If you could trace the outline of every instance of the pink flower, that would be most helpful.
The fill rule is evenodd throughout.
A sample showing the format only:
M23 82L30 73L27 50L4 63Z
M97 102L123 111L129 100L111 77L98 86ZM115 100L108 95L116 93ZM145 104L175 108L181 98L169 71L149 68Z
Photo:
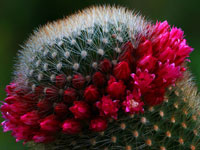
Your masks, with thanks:
M53 133L57 132L60 128L59 125L60 127L60 122L56 119L55 115L52 115L45 117L41 123L40 124L41 129L45 131L47 131L51 133Z
M74 115L76 119L86 119L90 117L90 108L89 106L86 102L82 101L74 101L74 106L71 106L69 109Z
M167 60L171 62L174 62L176 55L173 50L174 49L172 49L169 47L167 47L164 51L160 52L160 53L159 57L158 57L161 62L165 63Z
M76 90L72 88L69 88L65 90L63 96L63 98L64 102L69 103L70 103L76 100Z
M20 117L20 120L27 125L29 125L33 126L38 124L40 122L38 122L40 118L37 111L33 111L29 112Z
M128 80L130 76L131 71L129 67L129 64L127 62L123 61L121 62L119 62L114 68L114 76L119 80Z
M6 103L3 104L3 106L2 104L0 108L2 113L6 113L10 111L11 109L10 108L10 104Z
M119 100L116 100L112 101L109 96L103 96L100 102L99 100L96 104L97 107L100 111L100 115L102 116L106 116L111 117L115 119L117 119L117 113L119 109Z
M12 95L14 91L17 86L17 84L15 83L9 83L11 84L7 85L5 90L7 94L7 96L8 96Z
M7 132L15 129L16 127L17 129L17 124L12 123L14 122L8 121L4 121L0 124L3 126L3 132Z
M101 71L105 73L106 73L110 72L112 68L112 64L111 63L108 59L103 59L105 60L101 61L99 66Z
M148 55L147 56L152 54L152 45L151 41L147 40L143 41L145 42L140 43L137 49L137 54L141 57L143 57L144 55Z
M158 86L163 86L167 87L169 85L174 83L175 82L177 78L181 76L180 67L181 66L176 67L174 63L170 64L168 60L165 64L162 64L160 61L159 65L159 68L156 74L157 76L157 77L154 83Z
M137 99L135 99L133 94L128 94L130 95L127 95L125 102L124 100L122 104L123 106L123 110L124 108L125 112L127 112L131 114L142 112L143 114L144 110L143 107L144 103Z
M55 114L62 117L67 115L68 109L67 105L66 105L62 102L55 104L54 108L54 112L57 113Z
M45 113L49 111L53 108L53 103L47 99L43 99L41 100L37 103L37 107L38 107L40 113L43 112L41 113Z
M158 57L159 61L163 62L164 64L168 58L170 63L175 63L176 67L177 65L181 65L185 59L185 58L189 56L189 53L193 51L193 49L186 44L186 40L184 39L183 38L183 32L182 30L175 27L171 27L173 28L170 31L170 27L166 20L163 23L159 22L158 21L154 27L154 31L152 35L153 52L156 57Z
M95 72L93 76L93 79L92 80L95 86L96 85L97 87L101 87L105 85L106 79L105 81L105 76L100 72Z
M155 65L157 61L157 60L154 56L150 55L146 55L144 56L140 59L137 61L137 67L143 69L149 69L147 70L151 71L155 69Z
M135 49L133 46L132 42L130 41L126 42L125 44L123 44L121 48L124 52L127 51L131 53L134 53Z
M85 83L85 79L81 74L77 74L75 75L74 75L72 80L72 84L74 88L79 89L83 88L83 87Z
M1 107L2 117L7 120L8 120L13 123L17 124L21 122L19 120L20 116L24 113L17 113L14 111L12 109L11 105L10 105L6 103L4 103Z
M156 89L152 89L144 95L144 99L145 103L151 106L157 105L162 103L164 99L165 89L163 88L158 88Z
M137 70L136 74L132 73L131 75L134 80L134 84L140 89L142 93L146 92L147 90L151 88L151 84L154 79L155 79L155 75L154 74L150 74L146 68L142 73L141 69L137 69Z
M183 39L184 35L184 33L181 29L176 27L172 27L171 31L170 32L170 38L175 39Z
M89 102L93 102L97 101L99 97L99 93L96 87L92 85L91 85L87 87L84 92L84 96L85 100Z
M74 119L66 119L63 124L62 127L63 132L67 134L76 134L80 132L81 130L81 126L80 122L79 122Z
M166 32L170 30L170 27L167 21L163 21L165 22L156 22L156 25L154 25L154 31L152 35L153 36L157 36Z
M104 131L107 127L107 119L113 118L117 120L118 112L123 111L132 114L143 113L143 109L144 103L148 105L157 105L163 103L166 88L170 85L173 85L178 79L182 77L183 73L186 69L183 64L193 49L189 46L184 38L183 31L175 27L170 27L166 20L163 22L158 22L154 25L149 24L145 27L147 34L142 36L139 32L131 41L125 41L120 48L122 50L120 54L107 55L101 60L98 59L94 61L100 61L96 72L91 72L92 81L88 80L86 85L86 79L81 73L73 74L72 82L66 80L66 76L69 72L64 72L56 76L55 83L43 83L38 82L37 86L34 86L30 79L30 84L26 85L23 75L18 74L15 79L18 79L6 87L7 97L1 108L2 116L5 120L2 124L5 132L11 130L17 141L21 140L30 141L32 140L38 143L44 143L52 141L56 137L52 134L58 133L59 135L62 127L62 132L68 134L75 134L81 132L82 122L84 129L88 127L88 122L91 130L97 132ZM113 66L110 60L116 60L117 64ZM70 115L75 117L70 119L65 119ZM89 59L88 63L91 63Z
M54 137L51 135L46 134L48 133L39 132L35 134L32 139L33 139L34 142L39 143L46 143L50 142L54 140Z
M57 89L54 87L49 87L44 89L45 97L48 99L57 99L57 98L59 94L58 89Z
M30 106L32 106L32 105L22 101L18 101L10 105L10 109L14 112L18 114L22 114L21 115L27 112L28 111L30 111L34 108Z
M92 120L91 119L90 125L90 129L93 131L97 132L101 132L105 130L106 130L107 126L107 121L106 120L99 117L97 118L96 118Z
M156 42L152 44L154 44L154 55L158 57L160 53L161 52L165 50L169 45L170 47L170 38L169 40L170 33L168 32L164 33L160 35L159 35L155 41Z
M20 97L16 95L13 96L11 95L5 99L5 102L9 104L12 104L16 102L17 101L19 101Z
M188 56L189 58L189 54L193 51L193 48L192 48L186 44L186 40L184 40L186 39L182 40L178 46L177 52L176 55L175 64L177 65L181 65Z
M36 86L33 91L33 93L35 96L39 96L44 94L44 87L42 86Z
M56 76L56 85L59 89L60 88L64 87L65 84L67 80L66 81L66 76L64 74L60 74Z
M110 77L110 81L109 79L108 84L107 91L109 95L111 95L112 98L119 99L124 96L126 87L122 81L119 81L117 82L114 77Z
M123 45L121 49L124 51L122 53L119 57L119 61L121 61L119 62L124 61L128 63L130 68L133 69L136 67L136 58L134 56L135 49L133 48L133 44L129 41L127 42Z
M21 140L27 140L25 141L30 140L31 140L34 132L33 128L30 127L25 125L20 125L22 126L19 126L13 129L12 135L15 137L17 142Z

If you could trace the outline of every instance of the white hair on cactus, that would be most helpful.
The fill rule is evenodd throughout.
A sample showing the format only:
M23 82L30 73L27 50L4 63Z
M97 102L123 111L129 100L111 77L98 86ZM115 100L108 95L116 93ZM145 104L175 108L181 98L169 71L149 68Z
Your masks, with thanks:
M56 65L58 66L56 66L58 71L60 71L62 67L62 63L61 62Z
M32 76L34 71L35 70L30 70L29 75Z
M64 43L63 42L61 39L58 43L58 46L60 46Z
M36 67L38 67L40 65L41 61L42 60L38 60L36 63Z
M73 40L72 38L71 43L73 46L76 42L76 40L74 39Z
M53 52L52 54L52 58L55 58L57 56L57 52Z
M108 39L107 38L103 38L102 41L105 45L106 44L108 43Z
M97 52L99 55L103 56L104 54L104 50L102 49L98 49Z
M79 65L83 63L91 64L91 62L96 61L94 56L89 54L89 51L94 51L100 56L105 56L109 55L112 59L116 60L118 58L113 58L113 54L107 53L108 50L104 46L108 46L119 54L121 52L120 48L115 49L118 45L111 44L110 40L111 38L115 39L119 42L123 42L128 40L132 41L134 46L136 46L140 39L132 39L128 36L135 37L135 34L140 33L140 35L149 36L146 34L150 34L146 27L150 23L145 20L140 16L124 8L119 7L103 6L99 6L86 9L76 14L58 21L51 23L49 23L35 31L34 33L25 44L24 48L19 53L20 58L15 74L17 77L19 73L24 75L21 78L24 80L29 77L30 70L34 70L37 75L40 71L41 73L40 62L43 67L46 62L49 68L54 68L59 71L58 63L62 61L62 66L63 66L69 69L71 68L77 71L78 70L82 71L87 69L82 69L79 67L83 67L86 65ZM79 58L74 55L80 54L82 59L87 56L87 59L80 60ZM88 46L77 43L81 41L88 44ZM33 57L36 57L33 62L33 63L29 62ZM51 70L50 74L58 74L52 70ZM44 76L50 79L50 75L48 74ZM36 63L37 68L34 67L34 61L38 63ZM127 34L123 33L126 28ZM66 44L66 42L71 44L71 46ZM43 68L46 70L47 66ZM16 78L16 80L22 80L20 79ZM51 60L52 57L55 60ZM109 25L112 24L112 27Z
M50 76L50 80L53 82L55 80L56 76L54 74Z
M123 42L123 38L121 36L117 36L117 40L121 42Z
M122 50L118 47L114 48L114 50L118 53L122 52L120 51Z
M78 63L74 63L73 65L73 69L76 70L78 70L80 66Z
M92 42L92 39L88 39L87 42L89 44L93 43Z
M92 65L92 66L95 70L98 66L97 62L93 62Z
M70 52L68 51L66 51L64 55L67 59L70 55Z
M45 56L48 54L49 50L47 48L43 53L44 57Z
M83 50L82 52L81 50L81 57L84 58L87 56L87 51Z
M43 75L44 74L40 73L38 75L38 81L41 81L43 79Z
M48 64L46 62L43 67L45 72L46 70L47 72L48 66Z

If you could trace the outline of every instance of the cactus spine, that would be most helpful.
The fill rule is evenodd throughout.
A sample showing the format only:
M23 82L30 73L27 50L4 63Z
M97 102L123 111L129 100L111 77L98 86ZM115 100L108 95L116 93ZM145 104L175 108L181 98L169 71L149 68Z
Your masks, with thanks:
M29 143L33 149L58 150L71 150L94 149L112 150L155 149L166 150L171 149L190 150L200 149L199 140L199 96L190 74L186 69L184 63L186 58L192 50L187 44L183 36L183 30L173 27L171 29L167 22L162 23L158 22L154 25L147 21L142 17L129 11L124 8L119 8L106 6L89 8L65 19L51 23L39 29L33 34L19 53L19 62L16 66L15 77L13 83L7 87L8 99L7 97L3 106L2 104L1 110L6 121L2 123L5 131L11 130L18 141L23 140Z

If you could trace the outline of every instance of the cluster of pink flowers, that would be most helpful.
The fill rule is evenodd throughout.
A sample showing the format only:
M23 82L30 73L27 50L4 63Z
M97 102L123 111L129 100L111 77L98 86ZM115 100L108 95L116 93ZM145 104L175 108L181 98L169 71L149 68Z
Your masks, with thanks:
M130 41L126 42L121 48L123 52L119 56L117 64L113 65L109 59L103 59L98 66L98 71L93 74L91 83L86 85L86 79L80 74L75 74L72 79L70 88L64 89L67 81L64 74L57 75L55 85L47 88L39 85L35 89L33 93L29 87L22 88L16 83L12 83L6 87L7 97L1 108L2 113L5 120L2 124L5 131L12 131L12 135L16 137L17 141L21 140L28 141L32 140L36 142L48 142L54 140L56 134L61 132L65 134L76 134L83 130L83 128L87 128L95 132L105 131L108 125L107 120L111 118L117 120L119 112L122 111L127 114L144 113L143 105L157 105L163 102L166 88L170 85L173 85L178 78L181 77L182 73L186 69L182 65L193 49L186 44L186 41L183 37L183 31L175 27L171 28L166 21L162 23L158 22L152 27L154 30L150 37L143 37L137 48L134 48ZM60 102L56 100L61 99Z

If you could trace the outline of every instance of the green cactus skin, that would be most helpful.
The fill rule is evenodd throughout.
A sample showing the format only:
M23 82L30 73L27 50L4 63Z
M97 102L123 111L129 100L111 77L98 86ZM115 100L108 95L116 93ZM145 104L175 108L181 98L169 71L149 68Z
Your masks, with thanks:
M38 85L52 86L55 84L54 80L56 75L64 73L67 77L68 83L66 86L70 85L71 77L75 74L80 73L85 76L89 83L92 75L98 68L99 62L104 58L110 59L115 64L121 52L120 48L124 42L131 41L136 48L139 41L137 38L139 33L148 37L149 32L145 27L149 22L145 21L141 16L135 15L123 9L112 8L112 10L104 7L96 9L95 15L98 16L95 23L91 21L85 22L85 19L92 15L91 9L86 10L80 18L75 15L67 23L69 28L64 28L65 24L61 21L57 24L50 24L36 32L34 36L29 40L22 51L20 52L21 58L16 70L16 77L23 76L16 79L23 84L29 85L33 90ZM172 150L194 150L199 149L200 145L199 128L200 123L199 110L199 96L196 88L192 81L190 73L186 72L183 79L177 82L175 86L168 89L165 101L160 105L153 107L145 107L145 114L137 114L130 116L119 114L118 121L110 120L108 127L105 132L97 133L91 132L86 129L80 134L74 136L62 134L58 135L55 142L47 144L37 144L30 142L27 144L34 150L107 150ZM105 17L104 22L100 22L99 18ZM90 20L96 20L94 18Z
M88 149L93 150L149 150L198 150L200 145L199 126L200 117L199 114L199 96L197 92L197 89L192 80L191 75L187 72L184 76L183 80L177 82L175 87L170 87L166 94L166 98L164 103L158 106L145 108L146 112L142 115L133 115L128 117L120 115L119 117L120 119L116 121L110 119L109 128L105 132L97 133L91 133L83 132L77 136L60 135L54 143L46 144L40 144L36 145L33 143L29 143L33 149L37 149L52 150L84 150Z

